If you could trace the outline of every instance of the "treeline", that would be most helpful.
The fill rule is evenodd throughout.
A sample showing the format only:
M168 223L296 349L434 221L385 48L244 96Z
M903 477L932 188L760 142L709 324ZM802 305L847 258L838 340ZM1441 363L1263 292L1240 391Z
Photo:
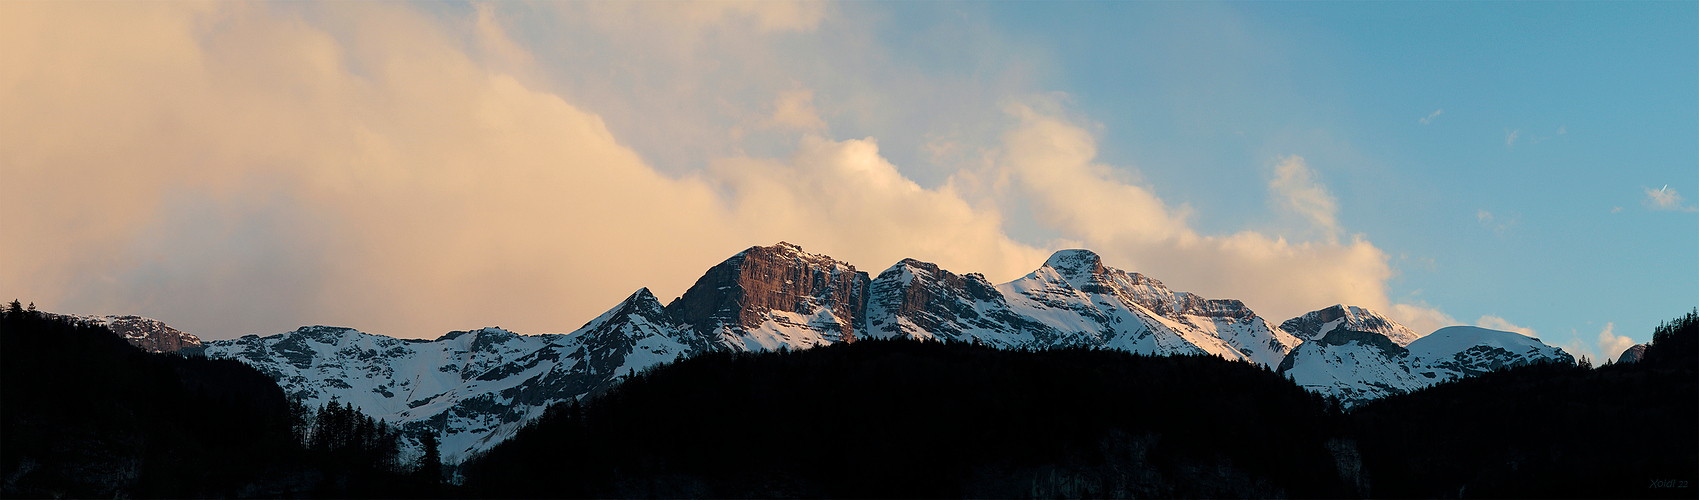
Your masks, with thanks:
M1351 416L1369 474L1368 492L1380 497L1458 498L1467 497L1614 498L1637 497L1694 498L1699 490L1699 392L1699 310L1658 326L1642 361L1593 367L1582 365L1537 365L1494 372L1372 402L1353 411Z
M1698 310L1659 327L1643 363L1591 366L1537 365L1513 368L1371 403L1348 413L1264 369L1211 357L1149 357L1099 350L1003 351L957 343L864 341L794 352L705 355L639 374L586 403L558 404L511 439L463 465L467 486L476 495L494 497L1329 497L1438 498L1493 497L1692 497L1699 466L1699 314Z
M1343 431L1343 419L1318 397L1265 369L1211 356L1147 357L1120 351L1079 349L1008 351L957 343L867 340L794 352L704 355L633 376L587 405L558 405L513 438L463 467L467 484L479 496L530 497L1317 497L1351 494L1338 476L1328 442Z
M868 340L795 352L708 354L633 375L587 402L558 404L506 442L463 465L464 486L446 485L431 436L418 460L399 458L401 431L338 402L314 409L290 402L271 379L241 362L145 353L101 327L45 318L14 303L0 314L0 497L873 497L1425 497L1693 497L1699 466L1699 309L1659 326L1641 362L1601 366L1533 365L1499 371L1365 404L1347 412L1266 369L1209 356L1150 357L1105 350L1004 351L961 343Z
M441 469L397 462L399 431L336 402L315 411L288 400L272 379L241 362L143 352L101 326L44 317L14 302L0 311L0 482L0 497L126 497L159 498L284 496L301 497L441 496L454 493L440 485Z

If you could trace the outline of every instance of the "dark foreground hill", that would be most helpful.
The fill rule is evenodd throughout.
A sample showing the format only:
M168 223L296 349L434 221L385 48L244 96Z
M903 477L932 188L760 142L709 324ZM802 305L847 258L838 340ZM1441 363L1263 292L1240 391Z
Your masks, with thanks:
M0 311L0 497L11 498L147 498L320 496L337 498L383 496L414 497L449 493L417 467L396 461L396 432L346 406L330 406L315 413L289 402L272 379L243 363L147 352L131 345L103 324L18 310L15 301L11 311Z
M586 404L561 404L513 438L463 467L468 486L480 496L509 497L1366 497L1394 498L1525 497L1693 497L1699 468L1699 378L1693 340L1699 333L1699 315L1690 314L1661 327L1646 362L1602 367L1537 365L1513 368L1380 401L1347 414L1267 370L1206 356L1149 357L1102 350L1005 351L960 343L867 341L792 352L704 355L634 376Z
M1369 491L1380 497L1456 498L1611 498L1634 497L1695 498L1699 492L1699 404L1699 313L1690 313L1658 327L1644 361L1609 365L1595 369L1582 365L1541 364L1494 372L1370 403L1350 413L1363 453Z
M589 497L1309 497L1348 494L1327 443L1344 431L1341 416L1329 414L1322 399L1255 365L1207 356L1150 357L1109 350L1064 349L1033 352L997 350L963 343L864 341L793 352L705 355L634 376L586 406L557 406L537 423L465 468L467 484L482 495L528 497L582 496Z

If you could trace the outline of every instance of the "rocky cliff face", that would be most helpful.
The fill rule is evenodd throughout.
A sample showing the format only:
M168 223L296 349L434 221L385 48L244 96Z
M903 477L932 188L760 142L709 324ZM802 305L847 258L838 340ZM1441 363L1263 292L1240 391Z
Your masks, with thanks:
M1334 329L1340 329L1380 333L1399 345L1409 345L1421 336L1386 317L1366 308L1339 304L1315 311L1287 320L1280 325L1281 329L1302 340L1313 340L1322 338Z
M1103 265L1098 254L1085 250L1065 250L1057 252L1038 271L1000 287L1017 313L1059 329L1073 343L1119 349L1148 354L1212 354L1232 359L1242 359L1273 367L1300 341L1268 324L1237 300L1210 300L1185 292L1174 292L1155 279Z
M105 326L134 346L150 352L175 352L188 348L195 348L201 346L202 342L197 336L173 328L158 320L133 315L113 316L77 316L52 314L47 315L72 320L93 323Z
M1638 362L1642 360L1649 344L1636 344L1623 352L1616 361L1618 363L1627 363Z
M782 242L770 247L752 247L713 267L680 297L665 307L667 313L698 332L718 337L717 341L728 349L746 350L807 347L841 341L852 342L863 328L869 277L852 266L823 255L809 254L793 244Z
M909 338L974 342L1001 348L1095 347L1156 355L1209 354L1276 367L1308 389L1356 403L1503 366L1566 358L1562 351L1509 332L1444 331L1410 344L1386 333L1415 338L1406 328L1365 309L1340 305L1288 321L1308 342L1266 322L1240 301L1211 299L1172 290L1153 278L1105 266L1097 254L1083 250L1061 250L1028 276L995 287L979 274L958 275L929 263L906 258L872 279L848 264L783 243L768 247L752 247L709 269L687 292L664 307L644 288L569 335L520 335L495 328L450 333L433 341L396 339L343 328L307 327L285 334L208 342L206 356L240 359L273 376L286 392L316 405L335 398L405 428L438 432L445 458L461 458L502 441L553 403L595 395L634 371L705 352L797 349L867 338Z
M930 339L972 342L1005 348L1019 348L1056 338L1057 332L1045 324L1014 313L1000 291L979 274L956 275L934 264L906 258L883 272L871 282L868 302L866 335L873 338L893 338Z

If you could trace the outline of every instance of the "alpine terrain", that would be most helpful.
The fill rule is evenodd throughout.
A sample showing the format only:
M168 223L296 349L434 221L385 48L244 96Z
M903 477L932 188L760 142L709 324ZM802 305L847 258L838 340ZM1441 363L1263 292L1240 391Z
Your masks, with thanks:
M1518 334L1471 327L1451 327L1423 337L1385 317L1361 307L1338 305L1273 324L1236 299L1210 299L1171 289L1155 278L1106 266L1088 250L1060 250L1027 276L995 286L978 273L957 274L932 264L907 258L873 276L849 264L784 243L747 249L712 267L679 297L664 306L645 288L569 334L523 335L497 328L452 332L433 340L400 339L336 327L314 326L266 337L250 336L181 347L186 353L240 360L275 378L289 395L316 406L335 400L415 433L427 430L438 434L444 460L459 461L504 440L555 402L579 399L611 387L623 377L663 363L707 353L794 350L871 339L899 338L958 341L1009 349L1072 347L1111 349L1149 355L1210 355L1274 369L1311 391L1338 398L1348 406L1497 368L1539 362L1573 362L1562 350Z

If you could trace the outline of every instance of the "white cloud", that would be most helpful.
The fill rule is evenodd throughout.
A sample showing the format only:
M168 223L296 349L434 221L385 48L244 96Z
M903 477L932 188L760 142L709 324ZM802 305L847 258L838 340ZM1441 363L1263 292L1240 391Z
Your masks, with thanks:
M1513 130L1506 128L1505 143L1507 147L1514 147L1514 144L1517 139L1519 135L1519 130Z
M742 92L759 96L736 117L804 129L776 159L739 153L700 154L706 168L674 173L658 168L585 103L612 103L607 88L552 89L527 69L541 59L507 37L498 6L480 5L459 31L404 4L147 4L5 3L0 23L0 157L7 170L0 206L31 238L0 239L0 288L72 313L147 313L210 339L282 331L306 322L346 325L402 337L436 336L446 330L499 324L523 332L569 331L641 286L666 299L683 292L705 268L750 245L788 241L877 271L907 256L1004 281L1035 269L1052 247L1081 245L1101 251L1109 265L1149 273L1184 291L1242 299L1274 321L1340 301L1430 319L1437 311L1389 305L1384 285L1394 274L1383 251L1359 236L1340 242L1336 203L1300 157L1284 157L1269 187L1272 200L1330 231L1325 242L1296 241L1255 231L1205 236L1189 226L1185 204L1171 205L1120 169L1095 162L1095 139L1078 123L1017 105L1005 119L1014 124L979 162L930 189L914 181L883 156L875 139L833 140L809 90L785 89L768 64L745 76L766 86L705 89L634 85L657 106L700 102L703 95ZM708 38L813 30L829 13L823 4L715 3L570 4L559 8L602 16L586 21L626 37L682 29L676 40L649 40L667 70L654 79L686 82L712 71L694 57ZM1004 232L1004 203L1025 203L1060 236L1043 245L1013 241ZM704 136L727 133L694 110L687 126L659 130ZM620 117L674 117L657 109L612 107ZM641 72L647 68L618 61L584 71Z
M1618 336L1614 334L1614 323L1608 323L1598 336L1600 352L1604 355L1606 360L1614 360L1620 357L1623 352L1636 344L1636 342L1630 338L1625 336Z
M1414 304L1401 302L1393 304L1385 314L1389 317L1420 335L1426 335L1445 327L1463 324L1451 316L1439 310L1424 303Z
M617 139L598 116L481 63L431 20L399 4L322 4L329 26L301 23L252 4L127 4L111 9L84 4L9 4L0 31L8 35L0 107L31 120L0 119L0 146L8 170L0 210L19 215L43 237L0 241L0 288L75 312L147 312L208 338L280 331L305 322L340 324L401 336L435 336L449 329L498 324L526 332L569 331L641 286L664 297L680 293L707 267L747 246L785 240L869 266L886 266L903 257L929 258L952 268L986 272L1038 265L1044 252L1009 241L1000 231L998 212L976 210L946 190L924 189L902 178L869 141L805 140L790 163L767 161L765 180L735 160L713 171L676 177L661 174ZM475 36L518 59L484 9Z
M1556 134L1561 135L1563 135L1567 133L1566 126L1559 126L1561 127L1557 130Z
M1623 208L1624 207L1618 206L1612 208L1611 213L1618 213L1622 212Z
M1597 337L1597 343L1585 341L1581 335L1561 346L1567 352L1575 356L1578 360L1583 356L1589 358L1596 367L1607 361L1616 361L1623 352L1637 343L1631 337L1614 335L1614 323L1607 323Z
M1292 242L1251 230L1223 236L1201 235L1189 226L1185 207L1174 208L1154 194L1154 188L1124 181L1112 166L1095 163L1096 144L1085 128L1021 105L1009 108L1021 124L1007 135L996 166L1007 170L1039 219L1072 240L1103 255L1106 265L1150 273L1175 288L1213 297L1239 298L1268 318L1284 319L1334 303L1358 304L1378 310L1390 309L1384 282L1393 275L1385 253L1359 236L1348 242ZM1323 194L1318 185L1288 165L1295 193ZM1302 167L1301 160L1288 163Z
M825 128L826 122L820 118L813 104L814 92L808 89L800 89L781 92L774 104L774 111L770 119L772 125L805 130L819 130Z
M1699 207L1684 204L1684 199L1678 192L1666 186L1658 190L1653 190L1649 188L1643 188L1646 196L1641 203L1649 209L1655 211L1665 211L1692 212L1699 211Z
M1419 123L1424 125L1428 124L1443 113L1443 109L1437 109L1431 113L1427 116L1419 119Z
M1513 324L1501 317L1490 315L1484 315L1476 321L1475 326L1485 328L1497 330L1514 332L1529 337L1537 337L1536 333L1534 329L1520 326Z
M1309 219L1314 226L1322 231L1330 241L1337 241L1337 236L1341 231L1336 218L1337 207L1335 199L1315 177L1314 173L1300 156L1292 155L1285 158L1276 166L1274 178L1270 180L1268 188L1273 199L1282 207Z

